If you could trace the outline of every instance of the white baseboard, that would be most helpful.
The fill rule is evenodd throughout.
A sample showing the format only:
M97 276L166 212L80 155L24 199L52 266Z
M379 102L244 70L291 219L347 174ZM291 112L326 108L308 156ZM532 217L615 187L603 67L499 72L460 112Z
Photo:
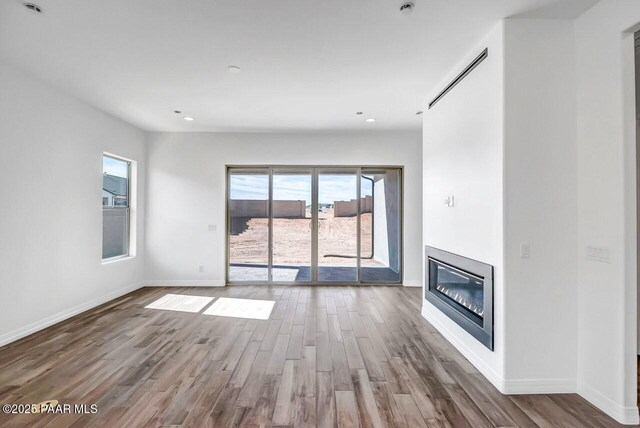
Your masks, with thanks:
M403 286L406 287L422 287L422 281L420 280L404 280L403 282Z
M503 394L509 395L528 394L574 393L576 390L576 383L575 379L567 379L563 378L555 379L505 379L486 364L472 349L468 347L463 339L459 337L439 320L428 312L423 305L422 316L429 322L466 358L470 361L473 366Z
M640 423L639 411L637 406L624 407L617 404L588 385L583 383L579 383L574 379L519 379L509 380L505 379L485 364L483 360L468 347L463 340L431 314L423 306L422 315L429 322L460 352L479 370L482 375L498 389L501 393L514 395L519 394L542 394L565 393L577 393L605 413L620 423L627 425L635 425Z
M503 387L501 391L504 394L512 395L529 394L559 394L576 393L576 379L558 378L556 379L515 379L511 380L507 379L503 379Z
M438 319L428 312L423 304L421 315L429 322L468 360L469 360L474 367L501 392L504 393L504 379L484 362L481 358L466 345L463 340L458 337L446 326L438 320Z
M640 423L639 411L637 406L625 407L618 404L603 395L592 387L580 381L577 386L577 392L580 395L596 407L613 418L618 422L625 425L636 425Z
M0 336L0 347L8 344L53 325L100 305L122 296L138 289L142 287L142 284L135 284L114 291L90 301L53 315L20 328L12 331Z
M144 281L143 286L148 287L158 286L167 287L173 286L180 287L223 287L226 285L224 280L152 280L150 281Z

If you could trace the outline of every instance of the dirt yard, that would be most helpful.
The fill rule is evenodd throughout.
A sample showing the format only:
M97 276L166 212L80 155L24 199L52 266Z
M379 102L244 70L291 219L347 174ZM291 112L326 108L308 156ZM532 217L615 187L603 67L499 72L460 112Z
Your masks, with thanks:
M357 217L333 217L333 209L325 209L319 216L320 227L318 232L319 244L319 265L356 265L357 245ZM307 210L308 219L291 219L277 218L273 220L273 226L274 264L294 265L299 264L309 264L311 257L311 220L309 210ZM234 218L231 227L232 234L230 238L230 263L268 263L268 218ZM372 235L371 213L361 215L363 266L380 266L379 262L365 258L371 256Z

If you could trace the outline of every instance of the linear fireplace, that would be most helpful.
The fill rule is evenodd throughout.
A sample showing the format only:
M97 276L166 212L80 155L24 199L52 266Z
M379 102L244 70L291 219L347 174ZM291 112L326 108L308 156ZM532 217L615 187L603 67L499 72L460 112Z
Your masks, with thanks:
M493 266L432 247L425 246L425 298L488 348L493 350Z

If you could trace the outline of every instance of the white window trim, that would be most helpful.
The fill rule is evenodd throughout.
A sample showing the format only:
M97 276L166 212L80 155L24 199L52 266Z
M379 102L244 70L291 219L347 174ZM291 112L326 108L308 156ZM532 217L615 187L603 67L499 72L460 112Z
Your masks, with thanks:
M104 259L101 259L101 265L111 264L117 262L136 258L137 254L137 181L138 172L137 161L109 152L104 151L101 156L101 161L104 156L130 163L129 164L129 238L128 254ZM100 189L100 205L102 210L102 189ZM102 240L101 242L101 252L102 250Z

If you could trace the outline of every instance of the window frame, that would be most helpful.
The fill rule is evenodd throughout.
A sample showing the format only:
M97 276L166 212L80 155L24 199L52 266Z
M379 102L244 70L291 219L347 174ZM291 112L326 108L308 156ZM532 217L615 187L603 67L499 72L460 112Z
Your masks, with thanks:
M101 258L102 264L105 264L134 257L131 250L132 246L131 225L131 218L132 220L131 210L133 203L132 184L133 165L135 161L103 151L102 155L103 173L104 176L104 158L109 158L118 161L123 162L127 164L127 206L119 206L113 205L109 206L102 205L102 221L101 248L104 243L104 211L124 211L126 219L125 224L125 250L124 254L106 258ZM101 202L103 199L101 196Z

